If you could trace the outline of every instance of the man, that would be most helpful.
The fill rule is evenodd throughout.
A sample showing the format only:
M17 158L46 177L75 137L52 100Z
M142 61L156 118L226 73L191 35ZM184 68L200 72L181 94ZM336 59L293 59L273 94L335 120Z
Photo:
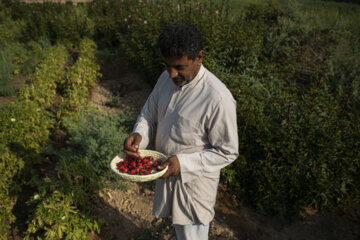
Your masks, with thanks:
M167 171L162 178L156 180L155 195L153 210L154 215L158 218L171 216L175 229L177 239L192 239L197 240L208 239L209 225L214 216L214 208L221 169L235 160L238 155L238 141L236 115L236 103L230 92L222 82L202 65L204 54L201 33L193 26L186 23L176 23L167 27L160 36L157 44L167 69L160 76L152 92L145 103L134 127L133 134L126 139L124 145L124 152L129 155L136 156L136 148L145 149L151 140L155 139L155 149L169 157L165 163L159 166L158 171L168 166Z

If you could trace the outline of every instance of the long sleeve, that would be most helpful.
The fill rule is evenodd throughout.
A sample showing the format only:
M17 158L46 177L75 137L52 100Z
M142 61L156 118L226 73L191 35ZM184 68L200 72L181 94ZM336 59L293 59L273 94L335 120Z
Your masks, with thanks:
M140 115L139 115L133 129L134 134L135 132L139 133L142 137L142 140L139 147L141 149L146 149L146 148L151 140L155 137L157 124L157 104L158 98L157 100L158 89L157 85L156 85L151 93L148 98L141 111Z
M211 148L205 148L204 150L187 154L176 154L180 162L182 183L185 183L193 180L207 173L210 173L218 171L234 161L238 155L238 139L236 115L236 104L233 98L228 97L221 100L212 113L206 127L208 131L208 140Z

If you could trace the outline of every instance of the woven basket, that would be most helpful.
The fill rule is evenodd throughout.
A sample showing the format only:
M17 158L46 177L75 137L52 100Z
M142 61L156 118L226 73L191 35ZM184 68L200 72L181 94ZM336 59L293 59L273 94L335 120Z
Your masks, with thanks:
M129 181L140 182L145 182L154 180L160 177L167 171L168 167L166 167L162 170L160 171L155 170L157 169L153 169L151 174L147 175L132 175L128 173L124 173L120 172L117 168L117 163L123 161L126 156L125 153L122 153L117 156L111 160L110 167L112 171L122 178ZM163 154L159 152L150 150L139 150L139 153L142 158L149 156L152 156L154 160L160 159L162 163L163 162L167 160L167 157Z

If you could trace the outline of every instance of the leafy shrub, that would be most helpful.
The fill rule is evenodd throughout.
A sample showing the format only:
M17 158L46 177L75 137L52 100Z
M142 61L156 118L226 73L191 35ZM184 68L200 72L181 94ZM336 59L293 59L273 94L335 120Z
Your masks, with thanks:
M118 114L107 114L94 110L90 111L81 111L78 119L65 119L64 122L71 137L67 141L67 147L61 150L60 156L67 164L72 163L80 162L91 168L97 176L106 176L109 171L109 163L111 159L122 151L123 143L129 131L129 125L134 122L134 115L128 110L124 110Z
M16 92L14 87L10 85L11 79L11 77L15 70L16 66L17 65L13 63L13 59L14 57L12 53L12 52L7 49L3 48L0 48L0 96L7 96L12 95Z
M68 69L65 79L59 85L60 91L63 92L61 100L61 108L58 112L58 118L61 118L62 114L66 115L66 112L71 111L77 110L81 106L86 104L88 100L89 94L89 90L95 83L101 75L99 72L100 68L96 61L95 54L96 46L95 42L89 39L85 38L81 42L79 46L78 56L75 63Z
M119 95L115 95L117 96L114 96L111 100L106 102L105 105L112 108L119 108L121 105L121 97Z
M9 148L2 143L0 143L0 160L1 158L0 167L0 200L1 204L0 215L0 233L4 236L6 236L5 231L9 228L10 224L14 222L15 218L11 211L12 211L12 199L10 195L11 187L12 189L13 178L18 175L19 171L23 168L24 164L23 160L15 154L11 152Z
M11 9L7 8L0 4L0 96L5 96L14 95L16 88L10 84L11 78L14 74L17 74L19 70L17 65L21 62L21 56L23 56L25 51L22 45L17 42L21 35L21 30L23 22L19 21L15 21L11 19L10 15Z
M20 20L18 21L14 21L11 17L11 12L12 12L11 8L7 8L4 4L0 4L0 45L2 46L17 40L21 37L21 30L24 25L24 22Z
M93 25L92 20L87 17L86 10L79 6L50 2L27 4L29 3L11 2L7 4L12 10L11 14L14 20L23 20L26 24L22 30L22 40L25 42L32 40L36 41L44 37L50 40L53 44L57 42L61 42L67 46L78 45L81 40L85 37L91 37L93 34Z
M360 51L359 44L356 44L356 40L353 45L352 43L353 41L341 38L339 41L339 43L330 56L325 74L328 79L330 91L336 96L340 104L345 108L344 111L349 112L355 112L359 117L360 111L360 95L359 91L360 87Z
M72 195L64 194L56 190L49 196L41 196L37 194L33 196L33 199L28 203L31 204L37 203L35 212L34 212L28 225L25 239L30 239L32 234L37 233L39 238L51 240L56 239L69 239L73 240L87 239L89 230L99 232L99 227L96 221L90 216L78 211L74 205Z
M0 198L4 205L1 209L0 214L0 232L7 228L14 221L14 217L11 212L12 208L12 195L16 194L19 190L19 185L14 186L22 181L14 181L14 179L21 179L21 176L26 174L23 169L28 173L32 171L35 164L40 164L43 160L40 154L42 146L48 141L53 122L49 115L45 112L41 110L40 106L34 102L18 102L6 104L0 108L0 184ZM24 168L25 164L28 167Z
M34 102L17 102L11 103L5 105L0 108L0 120L1 124L0 129L0 142L10 147L13 152L23 157L28 156L27 159L33 161L35 160L34 156L26 154L26 152L38 154L41 150L41 146L45 144L49 140L49 136L54 123L54 122L48 112L42 110L38 104Z
M232 165L223 171L233 189L240 196L250 202L256 203L256 207L266 212L281 213L296 213L307 205L317 209L340 207L346 207L354 202L359 193L358 189L359 179L357 175L359 168L359 153L353 149L359 147L359 141L355 140L359 135L359 124L354 116L339 117L341 108L334 98L325 91L326 86L316 86L307 93L299 96L286 94L278 96L265 97L255 89L243 85L241 94L237 94L238 106L238 116L240 143L240 158Z
M65 65L68 59L68 55L66 50L63 45L58 45L49 49L45 59L44 58L33 75L28 79L28 84L20 90L19 96L19 100L24 101L35 101L39 103L43 108L48 109L54 104L56 95L57 85L58 83L62 82L65 74Z
M95 220L86 213L86 207L88 200L94 193L100 189L105 179L110 179L114 176L109 173L109 163L111 159L121 151L122 145L135 119L133 113L127 109L122 110L119 114L106 114L94 109L90 108L81 111L78 117L74 118L68 117L64 119L64 125L70 136L66 143L67 146L58 151L53 151L60 159L56 166L56 176L37 181L37 188L39 193L33 195L33 200L29 201L30 206L35 206L34 212L29 218L28 222L27 237L35 235L49 239L86 239L88 231L99 231L98 220Z
M119 46L121 50L125 53L127 57L139 71L149 83L154 84L158 76L164 67L160 57L156 50L155 45L158 37L162 30L169 24L176 21L187 21L192 22L200 28L212 36L211 31L213 27L212 22L213 18L219 21L226 20L226 13L221 5L225 3L216 4L211 1L200 1L203 3L190 1L143 1L127 0L123 1L117 0L111 1L93 1L89 6L89 15L96 20L99 41L103 42L105 46ZM146 66L145 68L139 66ZM115 35L116 41L114 39Z

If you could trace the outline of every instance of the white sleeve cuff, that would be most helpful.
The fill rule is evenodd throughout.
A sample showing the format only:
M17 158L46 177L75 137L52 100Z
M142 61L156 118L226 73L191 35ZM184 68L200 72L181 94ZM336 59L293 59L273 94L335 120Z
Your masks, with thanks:
M176 155L179 161L180 165L180 173L183 184L184 183L194 180L202 175L204 167L201 160L201 153L199 152L194 152L196 153L186 154L178 154Z

